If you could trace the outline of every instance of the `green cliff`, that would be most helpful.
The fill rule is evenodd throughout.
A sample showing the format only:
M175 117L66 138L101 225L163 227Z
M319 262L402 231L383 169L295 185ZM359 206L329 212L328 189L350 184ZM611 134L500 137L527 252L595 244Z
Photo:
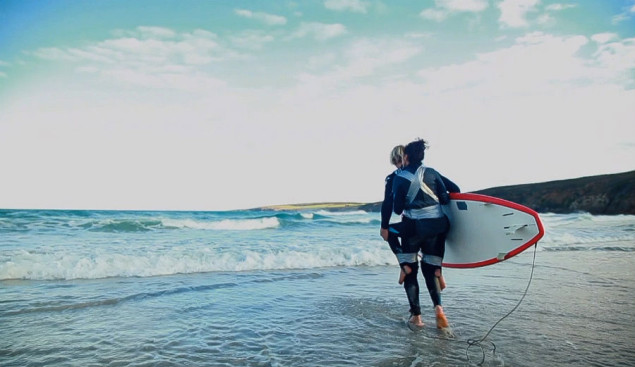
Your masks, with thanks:
M635 214L635 171L622 173L594 176L540 183L499 187L482 190L475 193L497 197L521 204L540 212L564 213L579 212L587 212L593 214L613 215L618 214Z

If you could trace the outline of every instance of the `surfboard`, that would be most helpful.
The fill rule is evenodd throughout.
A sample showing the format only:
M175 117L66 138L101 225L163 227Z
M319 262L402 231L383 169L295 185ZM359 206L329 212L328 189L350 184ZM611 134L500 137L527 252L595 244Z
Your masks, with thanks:
M450 193L450 204L442 206L450 221L450 229L446 238L446 246L443 266L451 268L475 268L495 264L515 256L535 244L544 236L544 228L538 214L533 210L525 206L509 201L489 196L470 193Z

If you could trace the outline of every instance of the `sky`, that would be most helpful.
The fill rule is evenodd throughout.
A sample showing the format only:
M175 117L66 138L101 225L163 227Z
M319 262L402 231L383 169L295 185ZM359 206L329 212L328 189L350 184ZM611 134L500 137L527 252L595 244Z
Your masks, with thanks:
M232 210L279 204L322 202L375 202L383 200L384 178L394 169L389 162L390 150L421 137L429 143L424 163L457 183L464 192L500 186L542 182L635 170L635 0L382 0L263 1L227 0L149 0L69 1L1 0L0 9L0 208L175 210Z

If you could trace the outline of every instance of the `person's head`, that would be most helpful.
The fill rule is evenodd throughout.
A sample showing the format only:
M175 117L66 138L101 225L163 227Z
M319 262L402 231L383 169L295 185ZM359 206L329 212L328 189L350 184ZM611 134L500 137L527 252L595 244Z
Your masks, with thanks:
M390 155L390 162L398 168L402 167L404 163L403 161L404 151L404 146L402 145L398 145L393 148Z
M413 163L415 164L422 163L424 156L424 152L428 145L423 139L419 138L414 141L410 142L404 149L404 153L407 158L409 164Z

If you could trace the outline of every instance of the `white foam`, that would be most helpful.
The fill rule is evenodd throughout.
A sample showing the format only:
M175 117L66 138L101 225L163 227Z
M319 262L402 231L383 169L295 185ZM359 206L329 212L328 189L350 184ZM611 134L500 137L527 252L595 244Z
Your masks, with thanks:
M601 247L604 244L611 244L617 242L635 242L635 216L594 216L587 213L579 213L575 214L558 215L554 214L540 214L545 230L545 236L541 241L544 245L559 246L563 246L585 244L596 244Z
M181 228L212 230L255 230L272 228L276 228L280 226L280 221L275 217L268 217L266 218L242 219L226 219L218 221L198 221L190 219L162 219L162 223L164 227Z
M233 248L215 249L204 247L181 246L151 251L140 251L125 254L101 250L95 251L49 252L17 250L0 259L0 280L13 279L44 280L92 279L112 277L151 276L204 272L300 269L342 266L370 266L394 264L394 257L387 247L378 241L375 245L366 243L344 247L326 246L313 249L308 246L301 248L290 246L276 250L264 248L260 251L237 246Z
M317 214L325 216L342 216L361 215L365 215L369 214L367 212L362 210L350 211L336 211L320 210L315 213Z

